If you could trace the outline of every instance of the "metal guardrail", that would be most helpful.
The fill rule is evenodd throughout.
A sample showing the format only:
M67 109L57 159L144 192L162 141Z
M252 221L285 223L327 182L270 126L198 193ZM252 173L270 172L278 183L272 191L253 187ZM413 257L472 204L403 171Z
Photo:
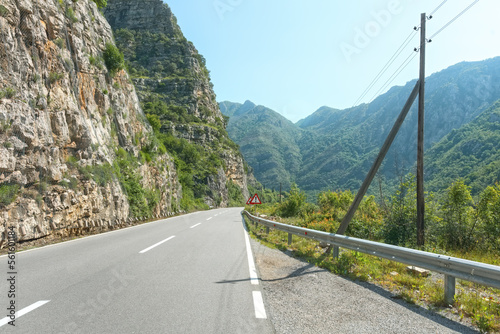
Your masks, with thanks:
M252 215L246 211L241 212L253 222L266 226L267 231L271 228L289 233L287 242L291 245L292 235L296 235L367 254L441 273L445 275L444 288L446 302L452 304L455 293L455 279L457 278L500 289L500 266L491 265L473 261L432 253L386 244L366 240L362 239L294 226L260 218Z

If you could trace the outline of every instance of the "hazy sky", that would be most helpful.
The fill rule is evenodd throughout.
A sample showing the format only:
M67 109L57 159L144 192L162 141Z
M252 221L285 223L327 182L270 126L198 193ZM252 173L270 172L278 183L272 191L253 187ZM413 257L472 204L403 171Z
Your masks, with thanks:
M414 26L420 25L420 13L430 13L444 1L416 0L308 0L168 0L167 2L178 19L178 23L186 36L206 58L218 101L228 100L242 103L246 100L269 107L295 122L309 115L323 105L341 109L351 107L395 52L412 32ZM471 9L435 37L427 46L427 76L462 61L474 61L500 56L500 27L499 23L500 0L479 0ZM427 23L427 38L431 36L474 1L470 0L447 0ZM369 102L388 79L419 45L419 33L414 33L411 41L385 74L361 102ZM391 85L402 85L418 76L418 54Z

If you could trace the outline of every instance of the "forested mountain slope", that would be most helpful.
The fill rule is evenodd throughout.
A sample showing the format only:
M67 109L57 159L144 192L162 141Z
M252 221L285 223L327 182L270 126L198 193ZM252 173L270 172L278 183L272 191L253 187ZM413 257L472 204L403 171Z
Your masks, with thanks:
M267 187L278 189L281 183L284 188L289 188L290 184L300 171L301 163L301 154L298 144L304 131L298 128L290 121L272 110L262 106L258 106L247 100L244 104L225 102L220 102L221 112L230 117L227 129L232 139L239 144L246 160L252 168L259 181Z
M317 142L304 142L301 146L304 161L298 183L306 189L337 188L349 188L354 190L358 188L408 97L415 83L414 80L403 87L394 87L371 103L341 111L333 110L326 112L320 109L322 117L314 122L314 126L309 125L310 118L318 117L314 114L299 123L303 129L310 130L322 135ZM451 131L458 128L474 119L485 109L500 98L500 57L479 62L461 63L426 78L426 102L425 149L429 148ZM381 171L387 180L395 179L395 175L412 171L416 159L417 115L417 103L414 103L407 117L386 158Z
M427 166L426 170L427 186L429 190L437 191L447 187L456 179L463 178L466 184L470 185L472 193L476 195L488 186L500 180L500 101L498 101L489 108L483 112L474 120L458 129L452 131L428 151L426 157Z
M266 122L260 122L258 117L247 118L248 110L234 112L229 123L229 133L238 144L243 145L239 131L260 131L265 137L261 139L260 152L288 152L293 145L295 154L289 156L296 160L286 163L294 168L287 168L290 181L296 181L303 190L316 191L324 189L346 189L357 190L373 162L416 82L412 81L402 87L396 86L370 103L343 110L334 109L324 106L306 118L296 123L295 128L290 125L285 128L274 128ZM426 105L425 146L427 150L451 132L474 120L482 112L500 98L500 57L477 62L462 62L426 78ZM385 160L380 173L388 184L396 182L398 176L413 171L416 159L417 115L417 103L415 102L408 115ZM242 147L243 156L251 155L250 164L255 170L256 177L272 188L277 185L276 178L267 176L282 173L272 171L279 166L265 161L267 169L255 168L256 158L247 148ZM292 136L293 140L286 141L286 147L281 147L281 140L274 140L283 136ZM282 116L265 108L268 118ZM272 144L266 147L266 141Z

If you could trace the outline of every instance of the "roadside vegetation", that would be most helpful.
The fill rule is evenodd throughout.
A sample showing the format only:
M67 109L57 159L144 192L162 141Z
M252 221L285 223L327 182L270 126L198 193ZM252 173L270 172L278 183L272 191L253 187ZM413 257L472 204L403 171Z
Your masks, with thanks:
M397 298L443 313L453 313L460 319L467 318L483 333L500 331L500 290L486 287L458 279L456 300L453 305L444 305L443 276L436 273L425 278L408 271L405 265L357 252L343 250L336 260L314 241L294 236L292 245L288 245L287 233L273 230L267 235L263 226L248 224L252 235L269 246L283 250L290 249L294 255L337 274L378 285L394 293ZM489 186L476 198L471 197L470 188L460 179L450 185L442 195L426 194L426 244L422 250L496 265L500 265L500 184ZM405 247L416 248L416 202L415 179L412 174L401 180L397 190L389 199L377 202L374 196L365 197L349 226L346 235ZM338 228L354 197L350 191L322 192L318 195L317 204L307 203L305 193L293 184L290 191L279 202L279 193L268 190L261 192L269 200L257 208L258 213L288 224L334 233ZM255 208L246 207L253 212Z

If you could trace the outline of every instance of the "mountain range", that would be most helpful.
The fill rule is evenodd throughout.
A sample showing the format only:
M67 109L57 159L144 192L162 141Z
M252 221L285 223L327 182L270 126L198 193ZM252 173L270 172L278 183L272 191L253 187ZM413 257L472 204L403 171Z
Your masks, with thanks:
M342 110L324 106L295 124L268 108L247 101L243 104L225 101L219 103L222 113L230 117L227 130L231 138L240 145L242 153L254 172L257 179L267 187L277 189L281 184L287 188L291 182L297 183L300 188L312 193L324 190L350 189L354 191L358 189L416 82L412 80L404 86L396 86L370 103ZM476 192L500 179L498 172L492 172L499 163L496 148L498 130L495 126L500 96L500 56L483 61L459 63L426 78L425 156L427 167L425 173L428 190L438 191L460 176L473 184ZM417 135L417 103L414 103L379 172L380 178L386 186L394 185L400 176L414 171L416 159Z

